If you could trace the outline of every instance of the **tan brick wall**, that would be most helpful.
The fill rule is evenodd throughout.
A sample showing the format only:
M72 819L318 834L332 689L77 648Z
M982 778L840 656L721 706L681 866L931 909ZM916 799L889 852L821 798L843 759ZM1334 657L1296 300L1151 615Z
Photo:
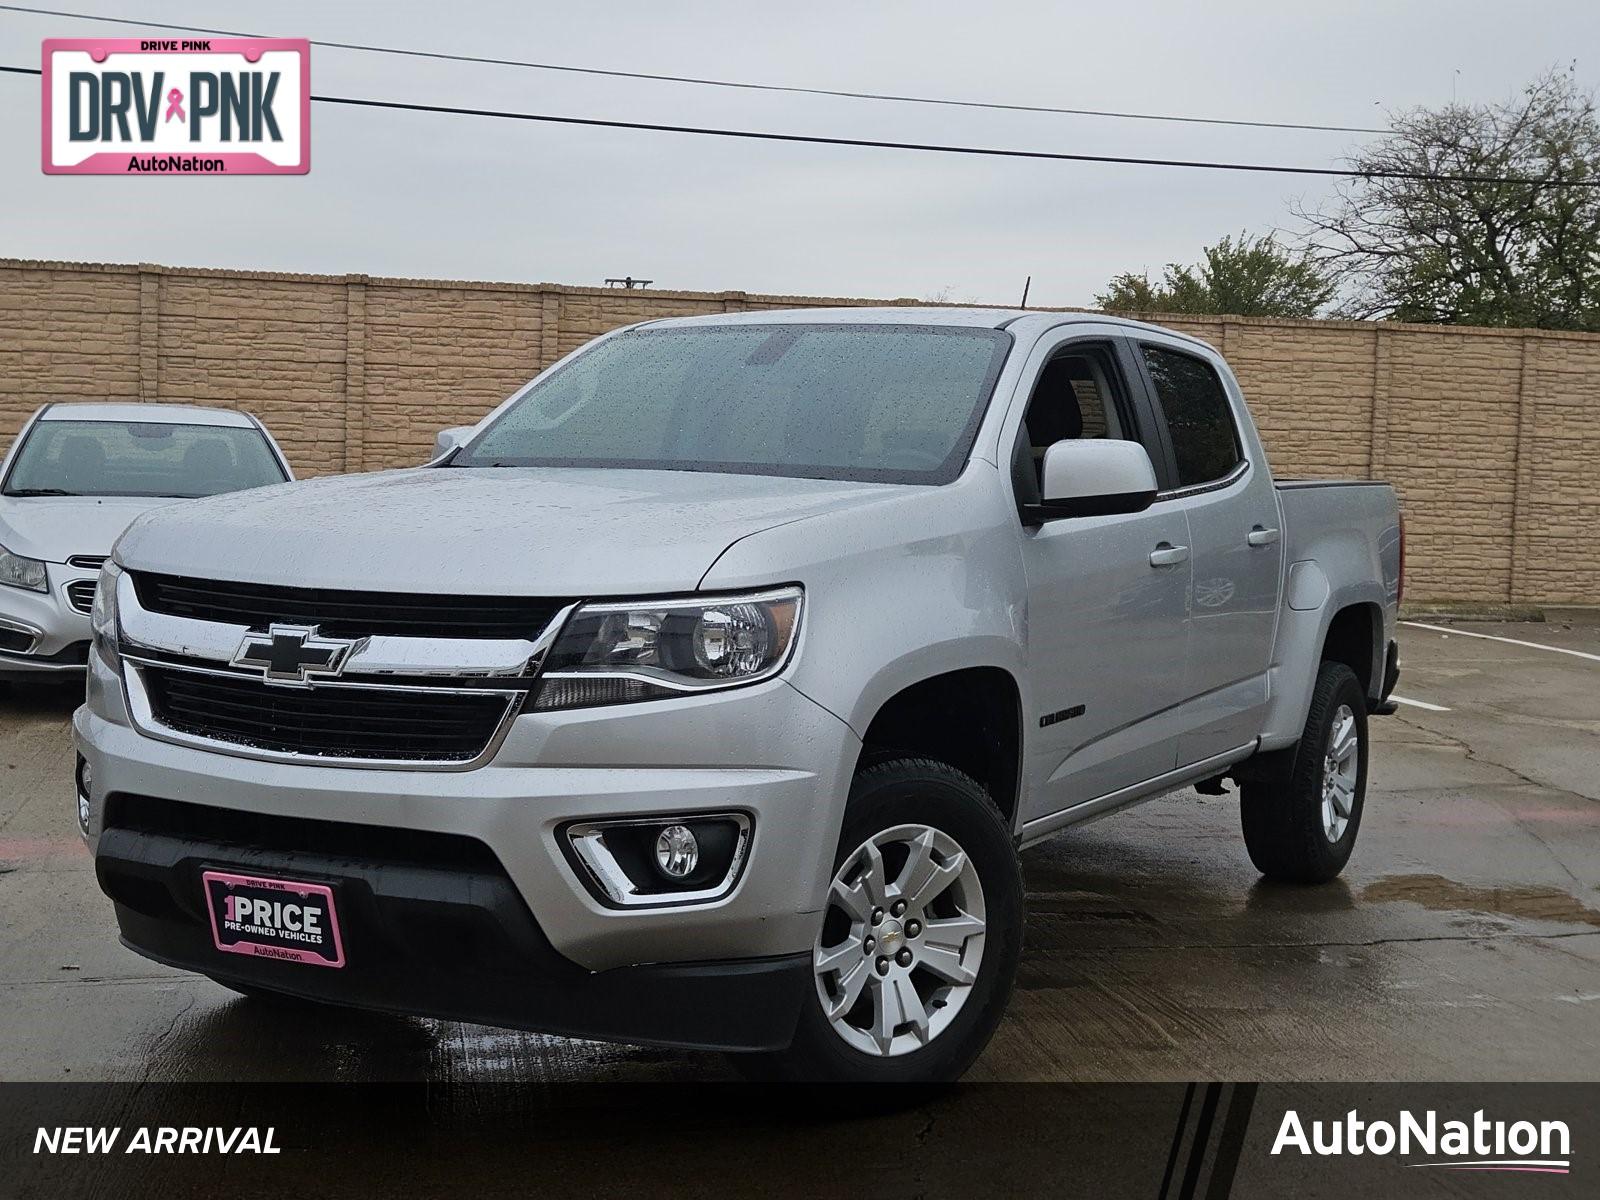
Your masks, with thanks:
M187 401L249 409L266 421L302 474L384 468L422 461L438 428L472 422L545 365L608 329L643 319L757 309L915 302L719 293L695 293L263 273L0 260L0 433L10 438L30 412L46 401L84 399ZM1409 533L1408 594L1420 600L1600 604L1600 401L1600 336L1371 323L1164 317L1159 321L1218 345L1238 372L1279 476L1374 475L1394 481L1405 501Z
M346 287L339 282L161 273L160 277L156 392L145 398L245 409L258 416L286 448L297 468L309 474L341 471L345 465Z

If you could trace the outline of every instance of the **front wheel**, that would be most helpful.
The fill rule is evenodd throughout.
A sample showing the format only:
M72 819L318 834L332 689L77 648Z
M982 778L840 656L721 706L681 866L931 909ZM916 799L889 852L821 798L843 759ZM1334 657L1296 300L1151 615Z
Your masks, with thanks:
M814 973L792 1046L775 1054L735 1056L736 1066L757 1077L807 1080L935 1082L958 1079L982 1051L1005 1012L1020 951L1023 894L1020 867L1009 830L988 794L973 779L947 765L922 758L879 763L856 774L813 958Z
M1338 875L1350 857L1360 826L1364 805L1368 762L1366 695L1353 671L1343 663L1323 662L1317 677L1306 723L1287 783L1246 782L1241 789L1241 816L1245 841L1252 863L1269 879L1299 883L1322 883Z

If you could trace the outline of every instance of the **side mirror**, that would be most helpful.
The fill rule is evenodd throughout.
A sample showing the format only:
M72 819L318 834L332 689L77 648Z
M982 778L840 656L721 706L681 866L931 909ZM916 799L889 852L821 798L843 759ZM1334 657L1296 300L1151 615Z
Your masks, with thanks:
M1035 521L1063 518L1140 512L1151 506L1159 489L1151 461L1144 447L1136 442L1106 439L1060 440L1047 448L1042 465L1041 504L1028 506L1027 516Z
M448 427L436 435L432 457L436 459L457 448L469 440L475 430L475 426Z

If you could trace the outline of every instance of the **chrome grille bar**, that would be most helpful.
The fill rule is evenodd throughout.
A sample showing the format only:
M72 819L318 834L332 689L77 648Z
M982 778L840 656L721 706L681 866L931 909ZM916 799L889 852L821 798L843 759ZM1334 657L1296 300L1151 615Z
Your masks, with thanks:
M530 639L453 639L376 635L361 639L346 661L344 676L436 676L444 679L468 677L524 677L536 668L575 605L561 607L545 629ZM126 573L119 579L118 596L122 641L128 653L150 652L224 666L232 661L250 625L203 621L144 610L130 578Z
M288 686L268 680L259 669L234 665L244 639L256 632L250 625L206 620L149 611L142 604L130 573L118 576L119 647L122 655L124 692L134 724L146 735L180 745L259 760L411 770L467 770L491 760L530 693L545 657L577 602L560 607L543 630L528 638L449 638L377 635L356 639L336 677L303 681L298 694L313 696L322 732L340 717L324 702L331 697L348 697L351 725L367 732L369 747L391 747L390 752L361 753L361 739L352 737L348 752L310 752L284 748L295 743L294 711L282 708ZM445 757L393 753L394 741L374 712L401 710L362 698L381 696L415 699L419 710L459 698L462 710L476 709L486 718L482 748L470 756L458 745ZM162 686L174 674L215 679L214 688L225 688L226 704L211 721L195 697L208 693L206 688ZM492 696L503 704L497 719L481 710ZM260 697L260 721L251 715L251 697ZM176 703L170 720L163 717L162 702ZM441 726L456 726L454 715L441 718ZM272 713L290 713L274 722Z

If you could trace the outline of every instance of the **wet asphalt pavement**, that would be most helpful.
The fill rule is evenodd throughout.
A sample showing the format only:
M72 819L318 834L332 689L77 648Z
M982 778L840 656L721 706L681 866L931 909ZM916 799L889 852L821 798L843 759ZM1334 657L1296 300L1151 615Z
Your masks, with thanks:
M1239 834L1235 798L1180 793L1079 829L1025 854L1029 912L1023 963L1009 1016L970 1077L977 1080L1554 1081L1600 1078L1600 661L1462 635L1474 631L1600 656L1600 623L1462 624L1453 635L1402 626L1402 695L1449 711L1405 706L1395 718L1377 719L1365 820L1354 858L1341 881L1311 890L1263 885L1251 868ZM720 1057L596 1044L445 1022L332 1011L308 1013L240 999L207 980L152 964L123 949L73 826L68 693L11 688L0 710L0 1080L711 1080L731 1077Z

